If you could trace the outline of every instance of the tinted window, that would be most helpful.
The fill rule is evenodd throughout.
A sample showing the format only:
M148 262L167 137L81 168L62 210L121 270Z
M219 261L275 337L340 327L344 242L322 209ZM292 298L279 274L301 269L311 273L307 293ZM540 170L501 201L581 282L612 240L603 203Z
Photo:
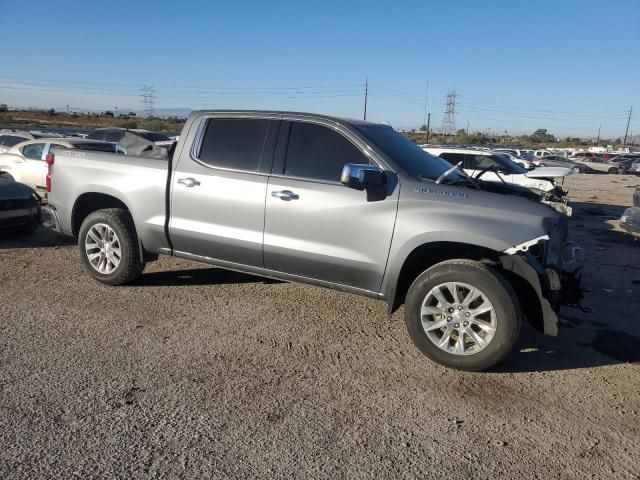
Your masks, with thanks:
M106 137L106 141L110 142L117 143L123 138L125 131L116 130L115 131L111 131L107 132Z
M458 163L462 162L461 168L474 168L470 163L466 157L469 157L465 154L459 153L444 152L439 156L444 159L448 162L453 165L457 165Z
M14 136L10 135L6 135L4 136L0 136L0 145L5 145L3 146L11 147L18 144L19 143L29 140L29 138Z
M41 160L44 149L45 143L36 143L34 144L30 144L23 147L22 152L25 157L30 159L37 160Z
M364 164L369 163L368 158L353 144L342 135L326 127L309 123L299 122L293 122L291 129L285 167L285 175L339 182L344 165L348 163Z
M106 135L106 131L102 130L97 130L95 131L89 132L87 136L86 137L87 139L98 140L104 140L104 139Z
M270 124L270 120L250 119L208 119L198 157L201 161L211 166L253 171L258 170L261 158Z
M152 132L135 132L135 133L152 142L165 141L170 141L169 137L163 134Z
M434 180L451 168L450 164L443 159L430 154L390 127L381 125L357 125L358 130L403 170L409 175L416 179L429 179ZM461 174L454 171L447 177L450 181L463 178Z

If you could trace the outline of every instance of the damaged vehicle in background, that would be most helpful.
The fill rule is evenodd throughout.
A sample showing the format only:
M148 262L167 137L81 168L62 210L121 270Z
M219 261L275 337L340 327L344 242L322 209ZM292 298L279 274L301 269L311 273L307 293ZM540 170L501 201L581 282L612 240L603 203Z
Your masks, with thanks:
M560 155L550 155L536 160L535 159L534 164L539 167L559 167L568 168L575 173L595 173L598 171L591 166Z
M41 216L40 203L40 198L35 191L28 186L5 177L0 177L0 236L9 231L17 231L30 232L35 230L40 223Z
M60 149L104 152L122 154L126 153L124 149L116 144L105 142L88 140L79 138L40 138L24 141L15 145L0 155L0 175L29 185L39 189L45 189L46 183L47 166L45 161L48 154Z
M484 183L500 183L504 185L502 189L504 193L510 192L516 195L539 200L548 204L560 212L570 216L571 208L567 206L566 191L556 184L554 179L564 177L572 174L571 169L554 167L540 168L529 171L516 164L502 154L478 149L458 148L444 148L422 147L424 151L441 158L453 165L459 165L466 174L475 180Z
M523 317L546 334L557 335L559 304L579 302L582 250L567 239L569 217L529 196L513 194L516 189L529 190L507 183L477 181L441 158L429 154L389 126L313 114L266 111L198 111L187 120L174 155L164 160L85 152L81 159L66 150L49 156L49 204L44 209L47 225L77 238L80 260L86 273L105 285L124 285L141 276L146 264L164 254L285 281L300 282L384 300L390 313L404 303L407 330L415 345L430 359L455 369L486 370L503 359L515 346ZM98 288L91 295L113 295Z

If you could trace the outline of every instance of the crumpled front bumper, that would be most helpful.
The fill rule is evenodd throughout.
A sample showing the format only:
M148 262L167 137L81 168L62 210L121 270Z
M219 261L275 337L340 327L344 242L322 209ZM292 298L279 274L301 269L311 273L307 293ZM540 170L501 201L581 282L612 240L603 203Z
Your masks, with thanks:
M514 248L504 252L507 254L500 257L502 268L516 275L526 281L535 292L540 306L544 334L556 336L558 332L558 319L556 313L562 305L577 305L583 296L581 285L584 260L584 251L576 242L567 241L562 244L554 263L543 265L541 259L528 251L532 244L520 249Z

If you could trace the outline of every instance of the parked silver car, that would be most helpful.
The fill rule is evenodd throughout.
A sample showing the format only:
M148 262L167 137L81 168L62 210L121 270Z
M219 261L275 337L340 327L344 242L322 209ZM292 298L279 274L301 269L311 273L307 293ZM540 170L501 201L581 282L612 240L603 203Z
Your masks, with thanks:
M146 263L164 254L287 281L302 282L385 300L391 313L404 302L406 326L414 343L428 357L452 368L483 371L503 359L515 345L523 316L546 334L557 334L556 308L564 301L575 303L579 300L581 249L567 240L568 217L539 201L539 196L525 188L498 182L477 181L442 159L427 153L389 126L312 114L250 111L197 111L187 120L173 157L165 160L87 152L63 151L48 159L50 188L47 224L77 238L84 270L99 282L116 286L138 279Z

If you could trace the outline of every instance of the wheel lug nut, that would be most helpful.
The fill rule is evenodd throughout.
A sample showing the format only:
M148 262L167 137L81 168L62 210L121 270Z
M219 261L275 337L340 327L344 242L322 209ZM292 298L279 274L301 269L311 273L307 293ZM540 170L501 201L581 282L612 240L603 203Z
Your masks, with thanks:
M450 316L448 316L447 319L447 321L452 321L452 317Z
M460 304L458 307L458 310L462 310L463 308Z
M466 327L470 324L469 323L465 321L464 323L463 321L463 326Z
M455 328L459 328L460 326L460 324L459 323L455 323L454 326Z
M465 317L469 317L470 315L470 313L469 312L465 312Z
M450 308L448 309L449 313L453 313L454 312L454 308Z

